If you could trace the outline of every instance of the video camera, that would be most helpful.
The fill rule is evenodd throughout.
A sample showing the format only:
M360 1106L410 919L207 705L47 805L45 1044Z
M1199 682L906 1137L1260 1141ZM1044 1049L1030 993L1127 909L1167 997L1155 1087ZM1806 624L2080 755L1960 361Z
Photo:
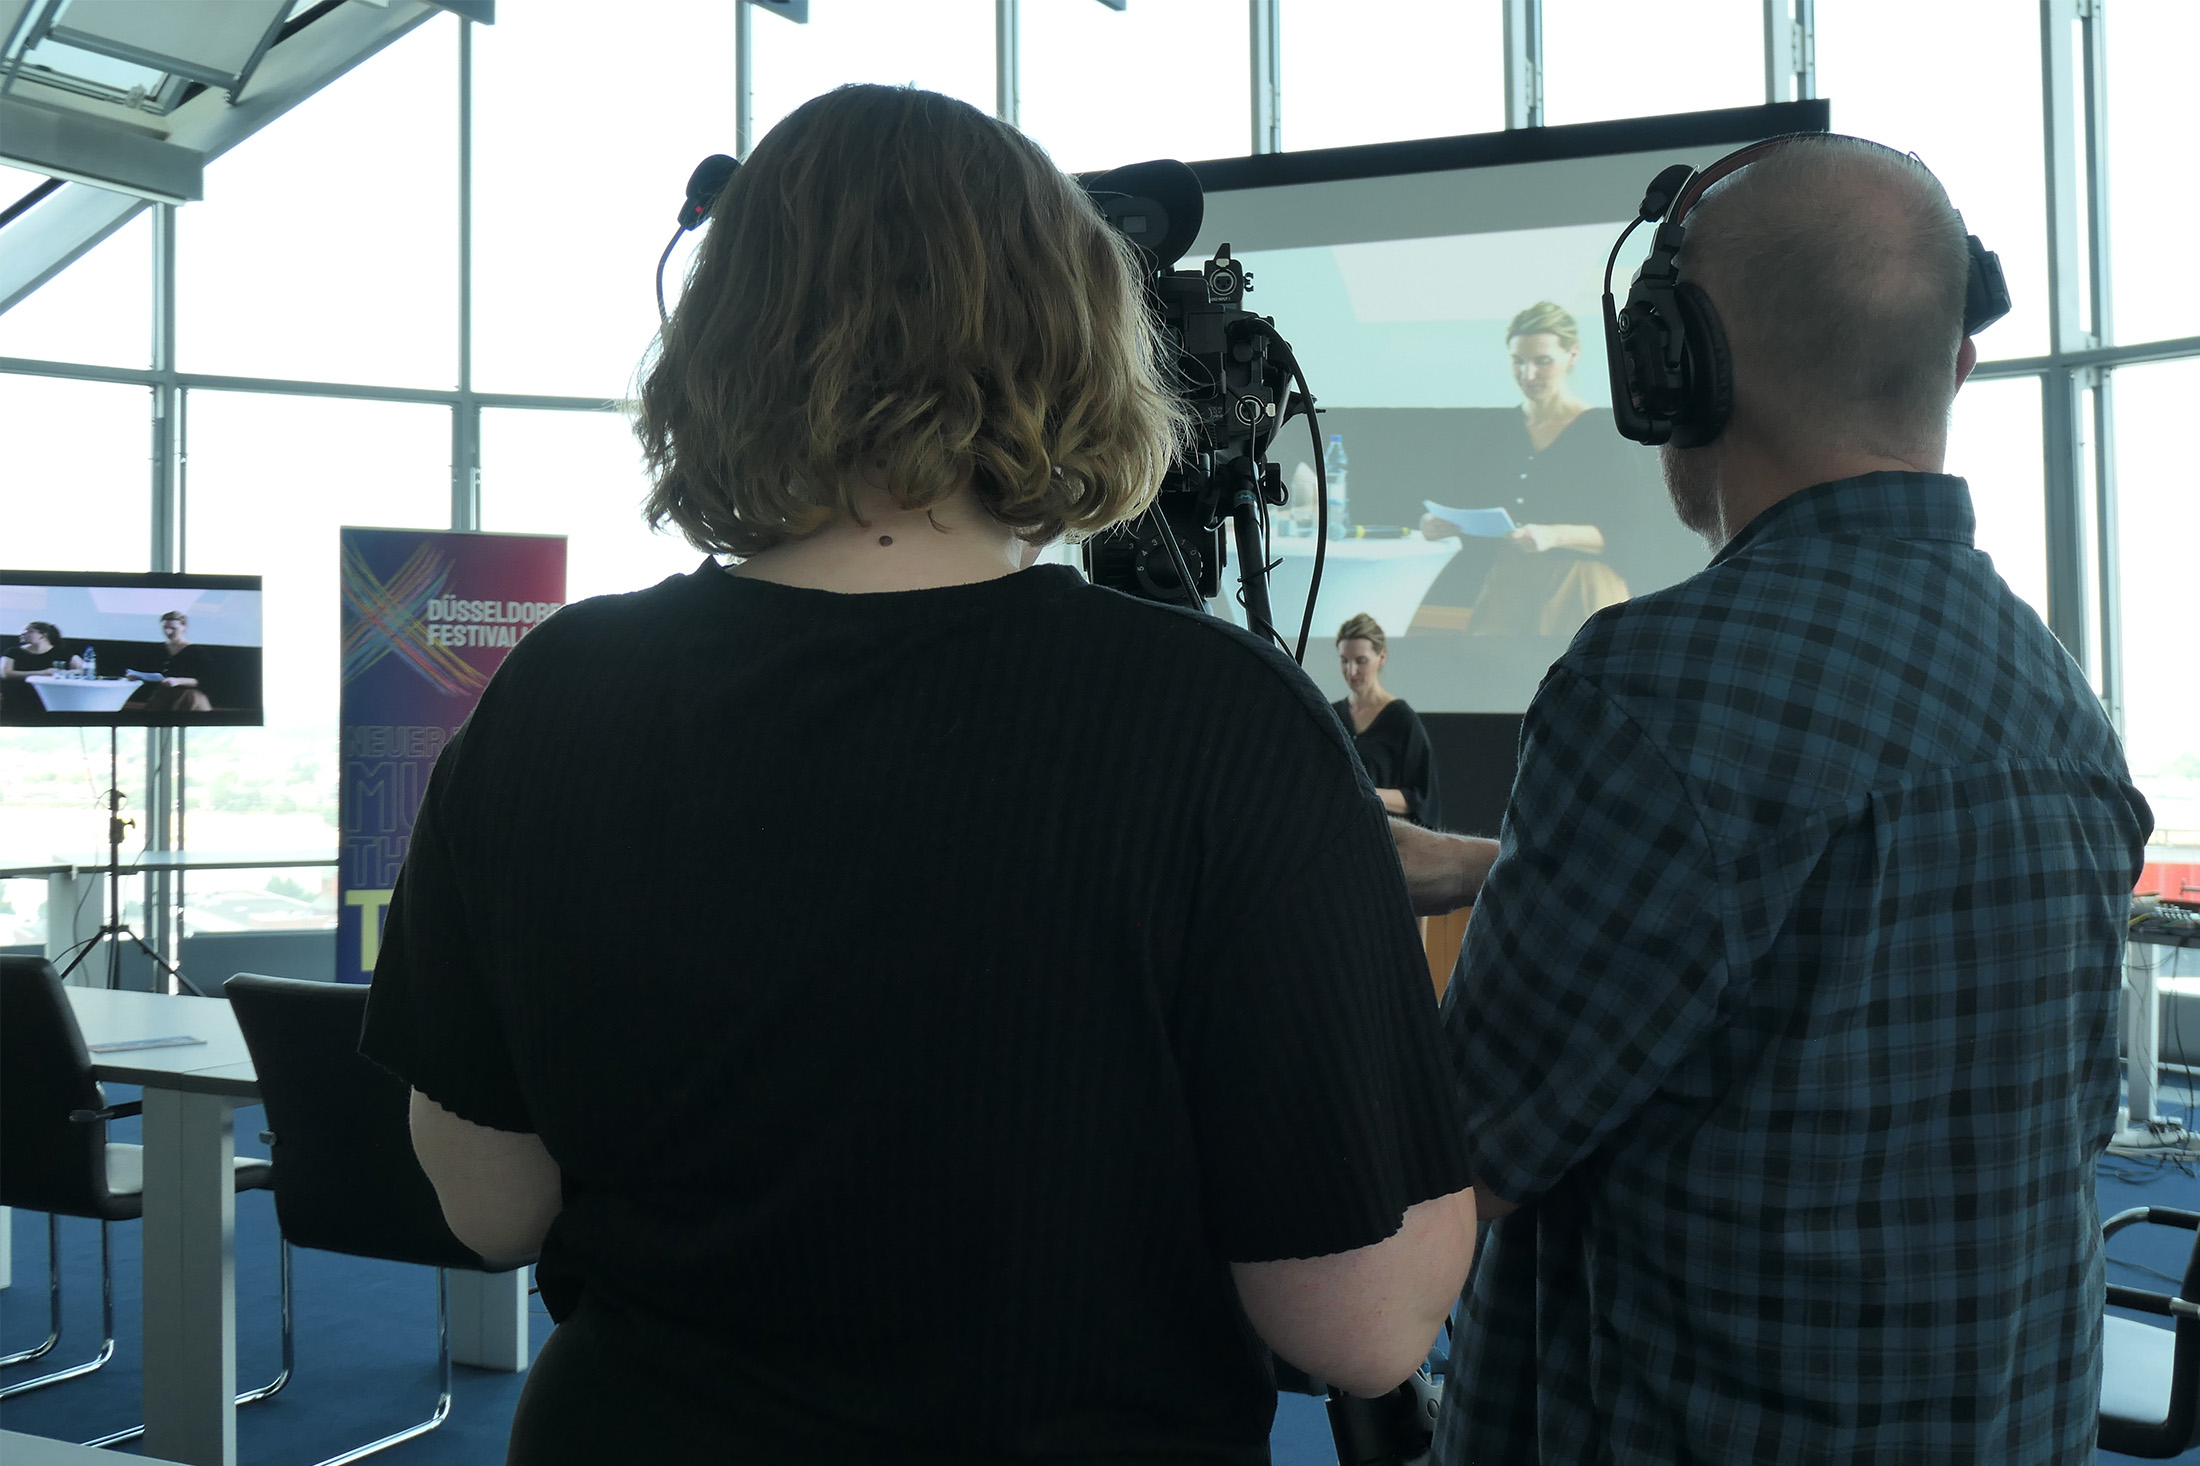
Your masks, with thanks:
M1275 631L1267 593L1267 511L1289 503L1281 470L1262 456L1293 416L1304 415L1315 438L1315 463L1322 463L1311 392L1286 340L1270 319L1243 308L1252 278L1224 245L1198 270L1173 269L1204 222L1203 190L1193 170L1179 161L1157 159L1081 179L1105 219L1135 246L1144 265L1147 301L1174 353L1172 384L1194 419L1193 439L1166 472L1156 504L1140 516L1085 541L1085 568L1092 581L1142 598L1201 609L1219 593L1233 533L1239 562L1240 600L1254 633L1292 649ZM1317 543L1314 576L1294 655L1302 659L1326 546ZM1326 490L1318 503L1326 516Z

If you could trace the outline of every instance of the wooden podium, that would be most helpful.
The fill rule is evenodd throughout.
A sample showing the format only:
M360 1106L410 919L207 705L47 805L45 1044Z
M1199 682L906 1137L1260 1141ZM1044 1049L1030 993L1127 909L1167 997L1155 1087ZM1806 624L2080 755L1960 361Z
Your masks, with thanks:
M1444 915L1419 918L1419 924L1432 982L1438 1001L1442 999L1462 944L1464 935L1472 910L1471 906Z

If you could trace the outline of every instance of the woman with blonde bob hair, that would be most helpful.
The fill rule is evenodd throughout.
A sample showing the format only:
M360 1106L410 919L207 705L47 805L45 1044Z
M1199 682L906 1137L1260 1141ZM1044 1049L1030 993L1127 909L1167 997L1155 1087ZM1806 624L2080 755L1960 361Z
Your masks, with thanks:
M493 1263L533 1257L556 1328L529 1375L509 1460L1264 1460L1275 1395L1258 1339L1312 1374L1367 1394L1396 1386L1424 1354L1468 1268L1474 1211L1425 969L1386 821L1318 693L1290 662L1224 622L1134 601L1032 558L1049 539L1098 530L1147 504L1180 434L1128 251L1035 145L963 103L917 90L853 86L811 101L775 128L729 184L642 391L640 433L656 477L647 512L736 563L566 607L519 643L434 771L386 923L363 1048L412 1085L414 1143L456 1234Z

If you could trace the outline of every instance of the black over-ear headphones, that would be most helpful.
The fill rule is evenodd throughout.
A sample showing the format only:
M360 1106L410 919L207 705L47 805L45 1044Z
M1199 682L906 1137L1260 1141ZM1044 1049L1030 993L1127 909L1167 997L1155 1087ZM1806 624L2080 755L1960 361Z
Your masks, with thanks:
M678 228L658 261L656 276L656 296L661 322L669 324L663 289L663 272L680 235L699 227L710 216L718 197L740 166L737 160L727 155L715 154L706 158L694 169L686 186L685 197L678 216Z
M1680 164L1663 169L1650 184L1636 215L1614 246L1604 273L1603 311L1614 420L1622 436L1647 445L1703 446L1717 438L1729 419L1732 399L1731 365L1725 334L1710 299L1696 283L1679 279L1677 259L1684 242L1686 216L1711 185L1771 152L1799 140L1836 136L1822 133L1792 133L1760 141L1729 154L1698 172ZM1976 334L2009 312L2011 301L1998 257L1967 233L1968 267L1963 325L1965 336ZM1624 310L1615 310L1611 282L1618 251L1639 224L1658 221L1651 252L1632 281Z

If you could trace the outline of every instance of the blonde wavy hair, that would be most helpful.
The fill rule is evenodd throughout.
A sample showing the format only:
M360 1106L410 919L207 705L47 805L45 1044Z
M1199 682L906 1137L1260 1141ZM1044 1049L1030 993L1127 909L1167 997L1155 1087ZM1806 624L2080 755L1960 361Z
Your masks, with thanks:
M1579 346L1580 332L1575 316L1556 303L1544 300L1519 312L1508 325L1505 336L1507 344L1521 336L1544 333L1554 334L1562 348L1571 351Z
M1335 639L1336 645L1350 639L1362 639L1368 641L1373 652L1379 656L1387 654L1387 640L1383 628L1370 614L1363 612L1354 615L1341 625Z
M645 509L653 527L671 521L699 550L748 556L855 514L856 476L870 473L903 509L936 506L968 480L991 515L1032 543L1097 532L1146 508L1188 425L1158 370L1160 348L1126 244L1034 143L963 102L915 88L846 86L806 103L773 129L722 192L682 300L644 369L636 428L654 481Z

